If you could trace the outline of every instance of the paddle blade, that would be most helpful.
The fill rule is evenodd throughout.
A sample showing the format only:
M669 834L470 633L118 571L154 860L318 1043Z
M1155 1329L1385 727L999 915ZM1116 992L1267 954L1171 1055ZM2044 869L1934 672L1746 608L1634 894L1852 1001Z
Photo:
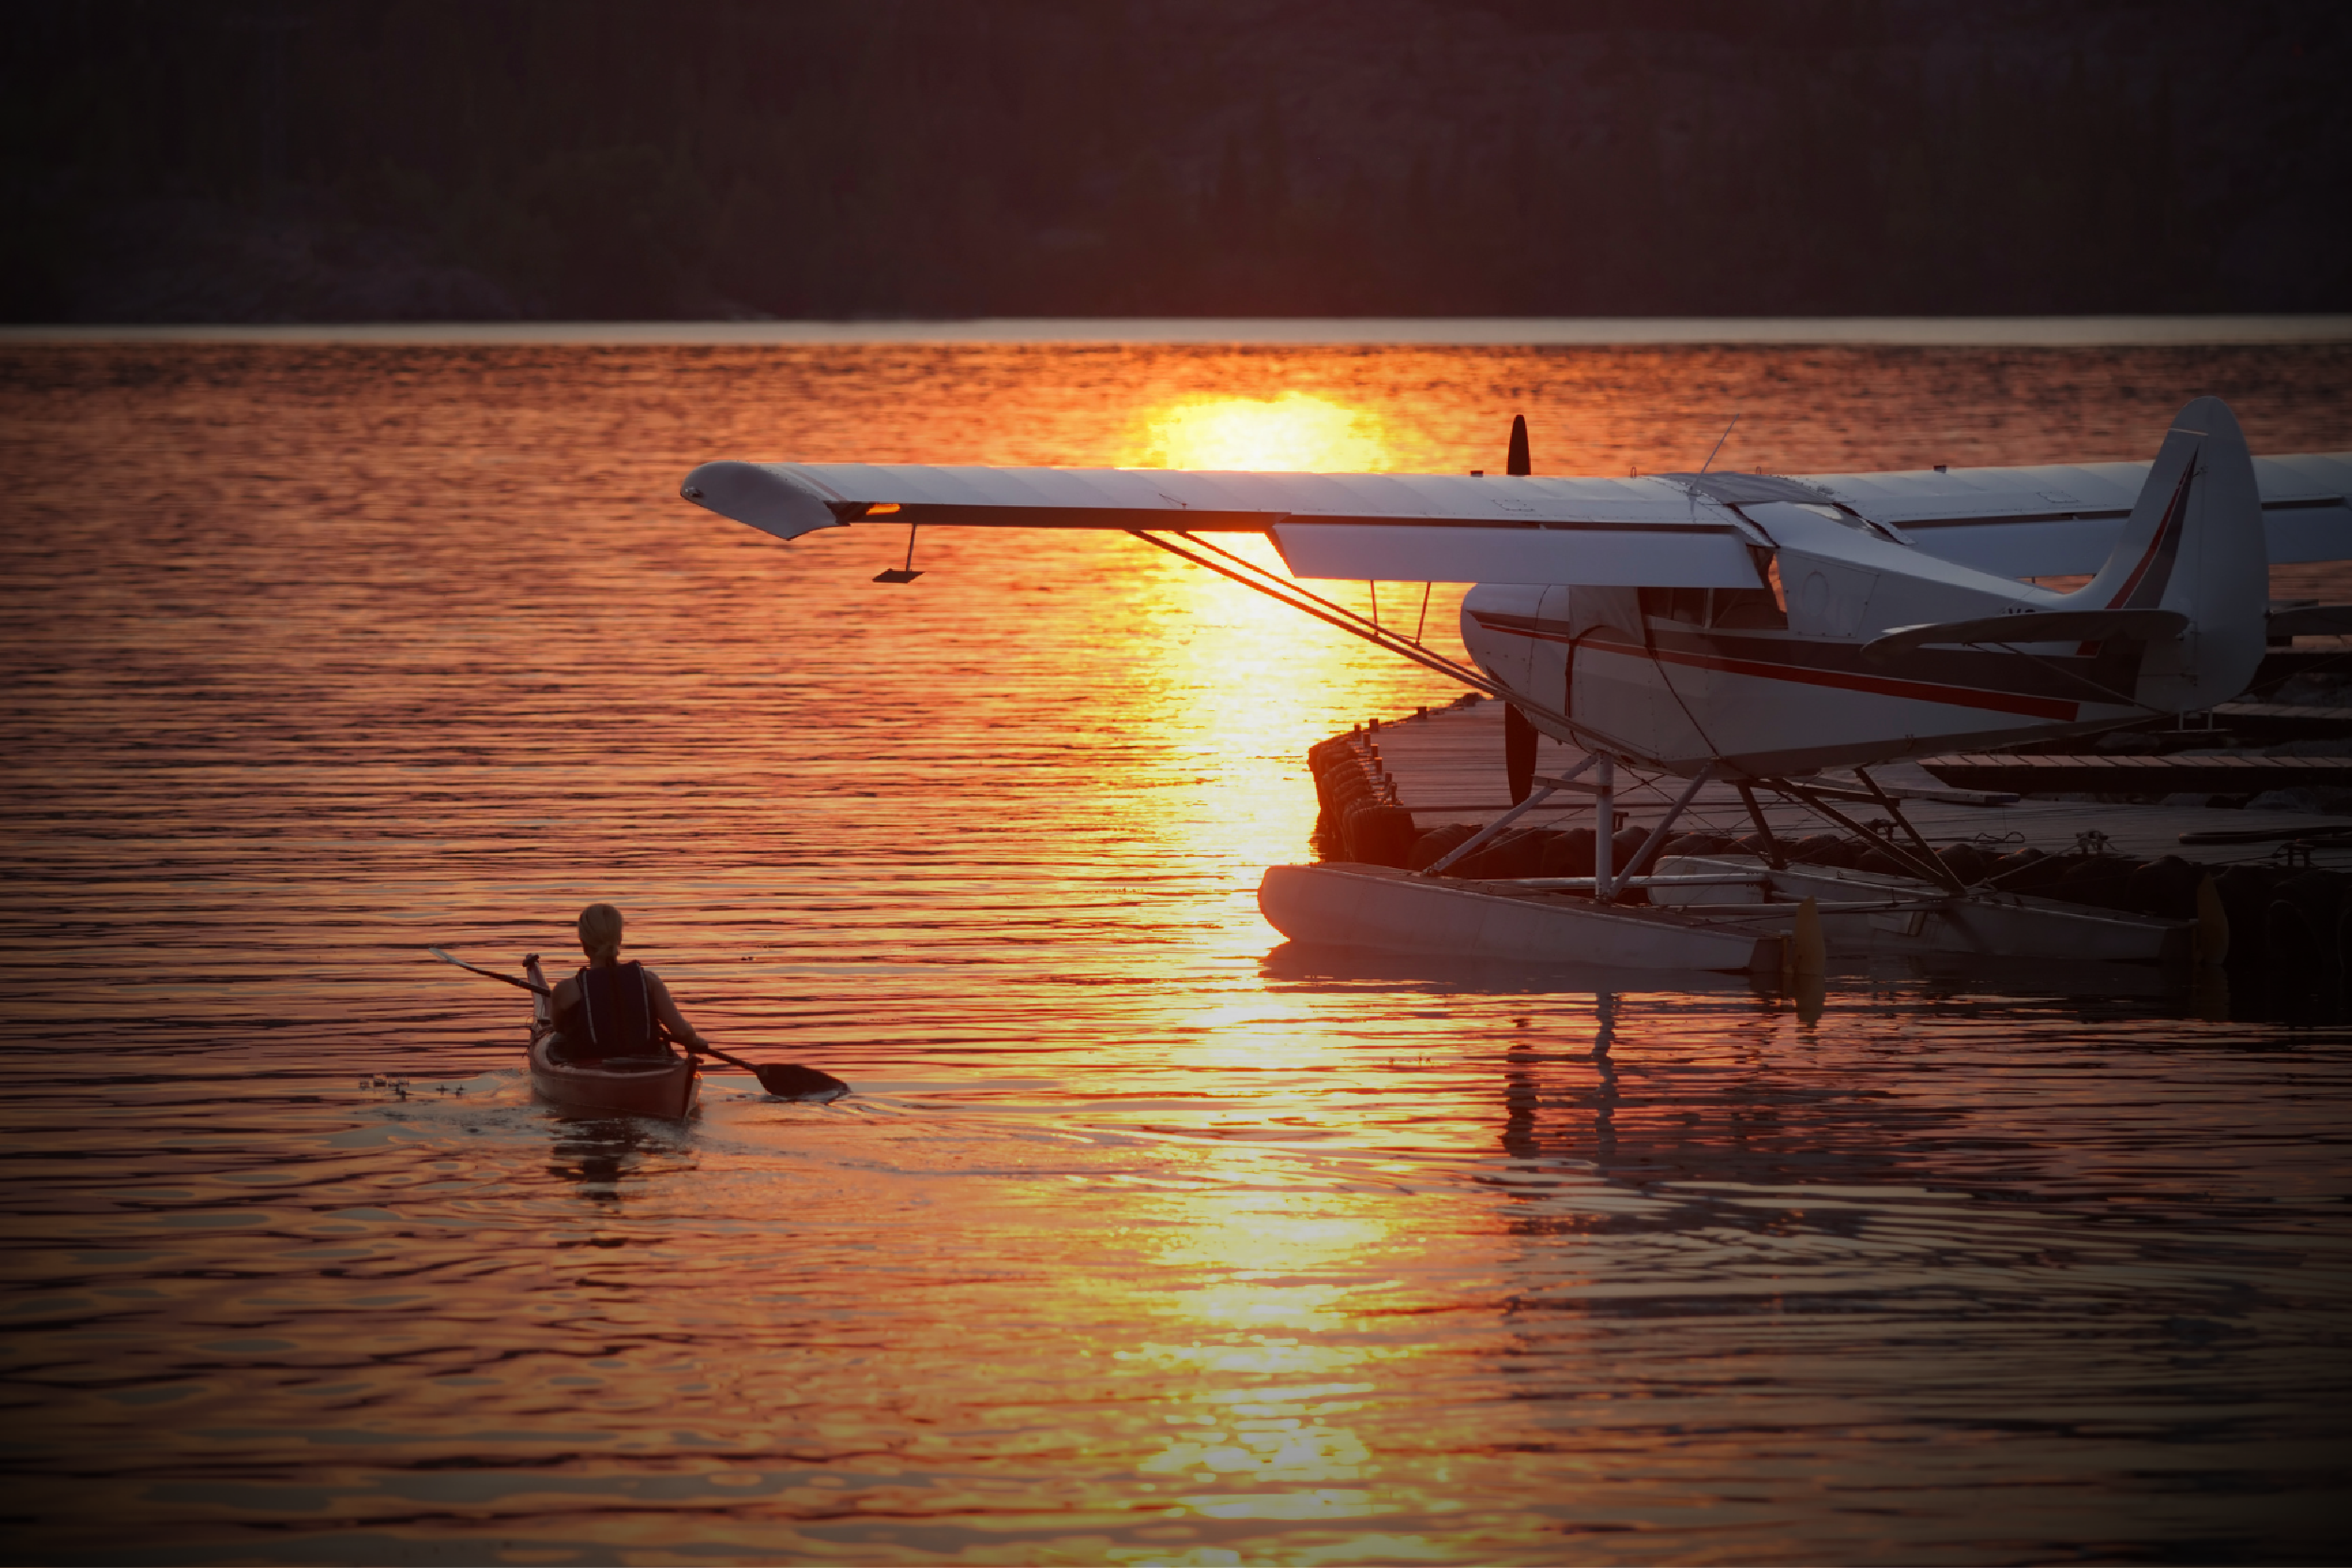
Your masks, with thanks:
M843 1081L818 1069L794 1064L763 1065L755 1069L757 1080L768 1093L781 1098L803 1099L821 1098L829 1100L849 1093L849 1085Z

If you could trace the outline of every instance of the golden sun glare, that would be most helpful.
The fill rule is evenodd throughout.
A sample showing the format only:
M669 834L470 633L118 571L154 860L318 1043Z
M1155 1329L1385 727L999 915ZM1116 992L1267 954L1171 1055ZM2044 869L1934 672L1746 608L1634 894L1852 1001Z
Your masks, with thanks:
M1388 467L1385 435L1377 416L1295 390L1273 400L1205 397L1184 400L1147 418L1146 450L1138 466L1189 469L1343 472L1378 471Z

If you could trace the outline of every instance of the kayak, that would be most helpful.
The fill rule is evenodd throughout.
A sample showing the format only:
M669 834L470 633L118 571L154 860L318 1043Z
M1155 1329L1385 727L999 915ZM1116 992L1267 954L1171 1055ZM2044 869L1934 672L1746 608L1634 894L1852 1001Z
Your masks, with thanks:
M681 1119L692 1115L698 1096L699 1075L691 1058L609 1058L594 1064L567 1063L555 1058L563 1036L550 1033L532 1041L530 1056L532 1089L540 1099L572 1112Z
M591 1063L562 1060L564 1037L553 1026L551 996L544 990L535 994L529 1060L533 1092L542 1100L574 1113L635 1116L681 1120L693 1114L698 1095L700 1075L691 1056L610 1057ZM526 974L536 986L547 985L535 955L526 959Z

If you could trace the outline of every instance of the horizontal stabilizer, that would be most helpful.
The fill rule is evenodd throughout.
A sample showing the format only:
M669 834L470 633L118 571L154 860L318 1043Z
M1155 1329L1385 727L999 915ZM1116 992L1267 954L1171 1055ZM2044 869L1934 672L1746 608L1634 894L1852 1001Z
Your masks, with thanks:
M2267 618L2266 637L2277 638L2308 635L2352 635L2352 605L2306 605L2271 611Z
M1894 528L1925 553L2001 577L2038 578L2096 573L2108 558L2151 469L2148 462L2109 462L2011 467L1798 476L1796 481L1881 524ZM2352 451L2253 457L2268 562L2274 565L2352 559Z
M2045 642L2091 641L2119 637L2154 642L2178 637L2188 626L2189 618L2181 612L2157 609L2066 611L2026 611L1961 621L1894 628L1864 646L1864 657L1880 660L1932 644L1998 643L2010 645Z
M1286 564L1297 578L1545 585L1570 582L1592 587L1758 588L1763 585L1748 545L1730 527L1708 523L1687 523L1502 528L1337 523L1291 518L1270 530Z

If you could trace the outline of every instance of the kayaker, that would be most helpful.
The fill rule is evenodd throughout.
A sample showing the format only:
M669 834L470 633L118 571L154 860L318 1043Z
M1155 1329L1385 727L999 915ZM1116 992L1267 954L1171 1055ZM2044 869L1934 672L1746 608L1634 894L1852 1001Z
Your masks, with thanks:
M683 1016L660 978L641 963L619 961L624 924L622 913L611 904L596 903L583 910L578 919L579 937L589 964L555 985L552 999L556 1028L563 1038L564 1055L572 1060L668 1054L671 1038L699 1049L706 1042Z

